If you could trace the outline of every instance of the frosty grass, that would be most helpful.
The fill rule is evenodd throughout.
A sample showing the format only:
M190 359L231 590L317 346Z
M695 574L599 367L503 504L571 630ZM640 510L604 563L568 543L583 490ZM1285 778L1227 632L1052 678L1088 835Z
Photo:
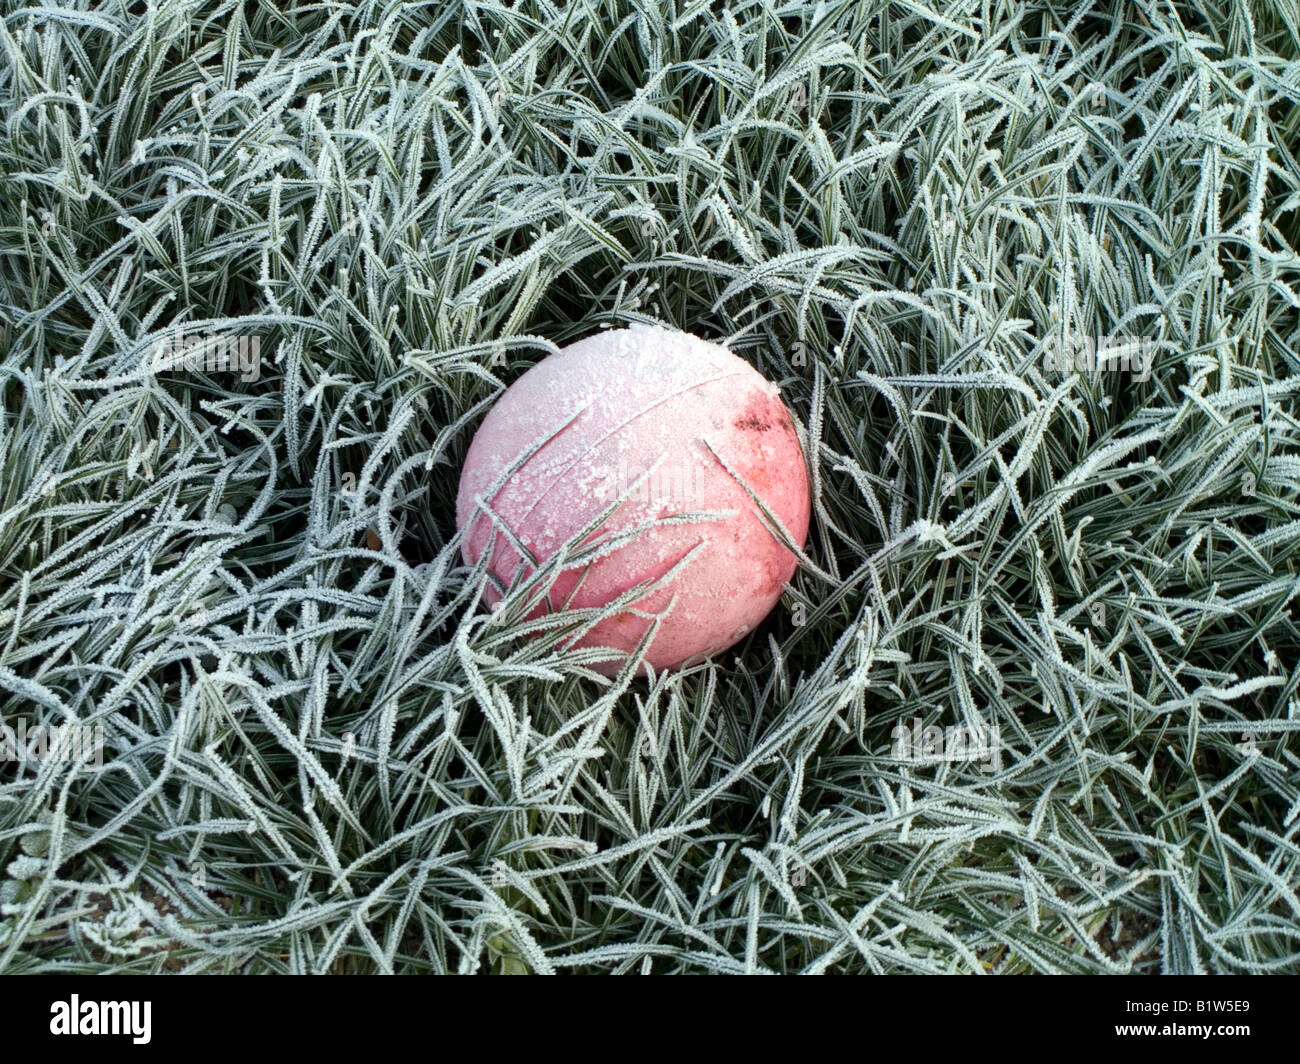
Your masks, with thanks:
M0 768L0 971L411 972L1294 972L1300 969L1300 572L1300 165L1300 9L1295 0L697 2L606 0L314 4L11 0L0 23L0 707L6 726L102 728L101 759L7 754ZM717 661L677 674L607 681L558 643L591 615L524 622L535 582L489 614L460 558L451 500L471 433L502 387L558 344L629 322L659 322L726 343L780 385L805 440L817 501L804 563L772 617Z

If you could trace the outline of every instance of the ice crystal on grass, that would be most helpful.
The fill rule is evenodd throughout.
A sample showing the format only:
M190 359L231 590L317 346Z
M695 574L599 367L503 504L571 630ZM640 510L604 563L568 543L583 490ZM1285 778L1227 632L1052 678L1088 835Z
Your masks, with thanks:
M1296 618L1300 548L1300 258L1300 32L1287 4L1135 1L709 5L588 0L288 7L77 0L60 6L11 4L0 31L0 714L5 724L103 727L103 761L0 761L0 971L1167 972L1300 970L1300 672ZM555 572L544 565L491 613L480 596L484 570L461 566L452 504L469 435L501 388L544 354L597 328L662 323L725 342L776 382L799 423L816 493L810 542L780 607L726 656L670 674L600 676L601 651L564 649L600 610L527 619ZM914 723L998 736L998 759L898 759L891 736ZM162 342L258 353L258 366L156 361ZM1078 355L1150 351L1149 365Z

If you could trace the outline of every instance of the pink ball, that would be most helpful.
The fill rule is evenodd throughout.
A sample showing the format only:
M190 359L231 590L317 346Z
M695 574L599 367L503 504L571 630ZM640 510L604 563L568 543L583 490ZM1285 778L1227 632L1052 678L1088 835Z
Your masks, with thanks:
M698 546L698 551L670 579L570 644L634 651L652 623L650 615L663 616L645 659L657 670L678 667L718 653L738 641L767 615L796 568L796 556L771 533L739 477L802 549L810 519L809 481L797 433L777 389L739 356L689 334L650 326L597 333L558 351L531 368L501 396L478 429L467 455L457 495L457 525L472 523L461 545L465 562L475 565L491 542L490 570L508 587L522 564L524 576L533 570L475 502L480 497L541 564L628 491L627 499L583 543L584 547L669 516L732 510L732 515L648 527L585 564L563 571L535 615L563 607L603 607L644 580L661 578ZM550 438L493 492L504 473L534 446ZM594 666L609 676L620 670L621 659ZM501 597L490 585L483 594L491 605Z

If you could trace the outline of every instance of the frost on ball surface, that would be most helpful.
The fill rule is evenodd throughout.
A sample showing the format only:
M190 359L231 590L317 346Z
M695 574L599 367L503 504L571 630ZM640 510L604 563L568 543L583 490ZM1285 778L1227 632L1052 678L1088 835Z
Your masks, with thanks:
M659 671L716 654L739 640L767 615L794 571L797 559L769 530L738 476L801 547L808 531L810 503L807 475L797 434L777 388L743 360L723 348L679 331L637 327L592 335L540 361L505 392L490 411L471 442L457 496L457 525L470 525L461 548L466 562L474 565L491 546L490 570L506 585L532 570L474 502L480 496L541 563L622 496L628 497L584 543L595 543L662 518L705 511L732 511L731 516L647 528L587 566L563 572L549 592L550 608L604 606L639 583L664 576L699 544L700 550L668 582L631 604L641 614L664 615L645 659ZM634 651L651 624L650 618L624 611L601 622L574 644ZM537 443L550 438L492 493L501 476ZM622 662L610 661L601 671L616 674ZM490 586L484 596L490 605L501 596Z

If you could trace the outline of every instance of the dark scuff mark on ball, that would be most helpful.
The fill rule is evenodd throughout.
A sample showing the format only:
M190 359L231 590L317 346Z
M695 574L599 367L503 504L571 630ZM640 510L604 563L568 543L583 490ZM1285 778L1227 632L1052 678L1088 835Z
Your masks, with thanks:
M740 417L733 422L734 426L739 429L760 432L768 431L774 426L768 415L768 411L764 409L764 404L756 402L750 402Z

